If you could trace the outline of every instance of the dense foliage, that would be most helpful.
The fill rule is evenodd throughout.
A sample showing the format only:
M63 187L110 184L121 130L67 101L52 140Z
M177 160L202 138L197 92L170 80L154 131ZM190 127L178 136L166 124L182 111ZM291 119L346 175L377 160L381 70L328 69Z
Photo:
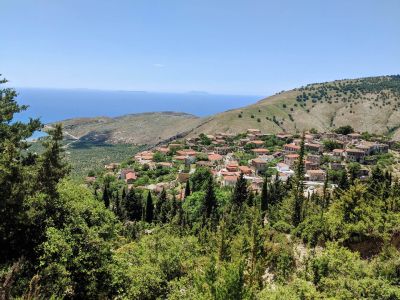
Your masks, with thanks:
M400 299L400 183L388 172L376 166L367 182L358 182L352 174L357 171L357 164L337 175L338 188L330 189L326 182L322 193L306 194L303 187L304 171L304 136L294 177L285 182L267 173L261 194L252 193L242 175L233 189L221 187L215 183L208 168L198 168L185 184L184 200L165 188L157 194L135 187L128 190L124 182L110 176L104 176L100 183L88 187L70 179L61 144L62 130L58 125L43 142L44 151L38 155L30 151L25 139L42 126L38 120L32 120L27 124L12 121L14 114L24 109L15 102L15 92L10 89L1 89L0 95L0 299L20 298L33 299L304 299ZM269 140L272 148L275 144L274 140Z

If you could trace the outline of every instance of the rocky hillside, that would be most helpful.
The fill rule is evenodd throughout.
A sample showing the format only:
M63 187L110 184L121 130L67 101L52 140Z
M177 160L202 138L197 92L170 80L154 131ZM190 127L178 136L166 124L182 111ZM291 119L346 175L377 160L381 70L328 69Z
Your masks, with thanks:
M246 107L221 113L206 119L201 126L193 130L192 134L205 133L212 133L219 131L235 133L242 132L248 128L259 128L266 132L298 131L314 128L320 131L327 131L343 125L351 125L358 131L367 131L377 133L392 133L394 138L400 139L400 75L346 80L340 80L331 82L312 84L292 90L279 93Z
M67 133L71 134L83 140L115 143L156 144L179 134L193 136L202 133L229 132L234 133L244 132L247 128L257 128L265 132L277 133L283 131L294 132L314 128L320 131L328 131L344 125L350 125L356 130L362 132L366 131L379 134L390 133L394 139L400 140L400 75L373 77L312 84L292 90L279 93L246 107L217 114L207 118L199 118L189 114L165 112L128 115L116 118L99 117L67 120L62 122Z
M121 143L138 144L146 144L153 145L179 134L185 133L191 130L202 122L202 119L192 115L183 113L167 112L157 112L155 113L150 113L132 114L114 118L103 117L91 118L78 118L66 120L61 122L64 128L66 138L77 139L82 141L97 142L115 144Z

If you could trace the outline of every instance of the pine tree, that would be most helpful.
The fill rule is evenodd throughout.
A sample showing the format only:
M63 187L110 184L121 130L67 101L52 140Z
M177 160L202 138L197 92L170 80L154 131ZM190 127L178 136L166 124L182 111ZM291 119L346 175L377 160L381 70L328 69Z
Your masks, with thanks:
M187 198L191 193L190 187L190 183L189 179L186 183L185 189L184 198Z
M296 167L296 172L294 196L294 206L292 220L294 226L298 226L302 220L303 209L304 195L304 166L305 144L305 136L304 131L301 139L299 156L298 161Z
M145 217L145 221L149 223L150 223L153 221L154 215L154 208L153 203L152 196L150 191L148 191L147 199L146 200Z

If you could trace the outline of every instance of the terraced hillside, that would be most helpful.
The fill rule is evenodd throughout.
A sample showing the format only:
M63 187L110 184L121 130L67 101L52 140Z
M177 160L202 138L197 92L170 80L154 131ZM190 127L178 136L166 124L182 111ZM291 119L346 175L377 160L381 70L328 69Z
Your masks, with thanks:
M350 125L359 131L367 131L377 133L391 133L395 139L400 139L400 75L386 76L347 80L340 80L331 82L312 84L289 91L279 93L246 107L221 113L206 119L203 124L194 130L191 134L196 135L200 133L213 133L217 131L236 133L242 132L247 128L259 128L266 132L299 131L314 128L321 131L327 131L343 125Z

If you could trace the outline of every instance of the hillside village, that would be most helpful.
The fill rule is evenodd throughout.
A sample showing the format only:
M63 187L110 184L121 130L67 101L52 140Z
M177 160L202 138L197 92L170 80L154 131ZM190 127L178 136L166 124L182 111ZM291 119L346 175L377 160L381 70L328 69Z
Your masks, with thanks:
M199 168L209 168L217 183L226 188L233 188L241 173L248 183L249 189L260 194L265 177L272 181L279 180L285 182L295 173L295 168L299 158L300 145L302 141L302 136L287 133L273 134L265 133L258 129L249 129L244 133L240 134L218 133L214 135L201 134L194 138L187 138L173 141L168 144L138 153L127 162L123 163L112 163L105 166L106 174L113 176L125 181L129 188L133 187L148 190L159 193L163 190L169 191L179 199L183 199L185 187L191 175ZM368 176L372 165L379 163L390 165L394 160L393 151L388 149L393 148L394 142L382 136L372 137L368 134L355 133L349 130L349 126L345 126L335 132L319 133L312 130L304 134L305 159L304 163L305 171L305 196L310 195L316 192L321 192L325 183L334 189L343 178L365 180ZM88 184L96 181L96 177L92 174L85 179Z

